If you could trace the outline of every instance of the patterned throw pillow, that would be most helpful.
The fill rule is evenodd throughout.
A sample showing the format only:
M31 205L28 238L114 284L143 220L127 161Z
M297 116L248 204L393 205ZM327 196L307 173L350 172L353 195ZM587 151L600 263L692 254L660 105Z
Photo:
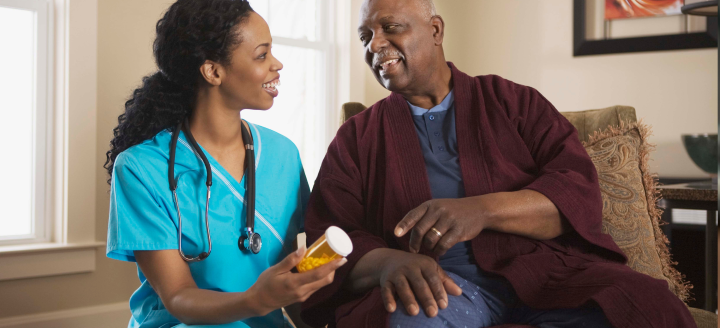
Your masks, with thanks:
M667 245L668 241L659 226L662 210L656 206L660 194L655 190L656 176L648 172L649 153L655 148L646 141L651 132L642 122L630 124L621 123L620 127L609 127L604 131L595 133L584 145L597 169L603 202L603 223L602 232L609 234L628 257L628 265L634 270L668 282L670 290L685 302L688 298L690 286L683 280L683 276L675 269Z

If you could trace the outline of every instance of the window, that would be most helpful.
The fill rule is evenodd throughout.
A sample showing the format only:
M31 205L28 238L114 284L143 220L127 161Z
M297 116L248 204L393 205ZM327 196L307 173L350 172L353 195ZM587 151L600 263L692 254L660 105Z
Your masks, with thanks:
M49 241L52 220L48 218L50 197L48 190L52 155L50 147L52 143L50 129L52 101L51 93L52 33L51 2L44 0L0 0L0 62L3 66L0 76L0 108L3 118L0 122L0 140L4 140L3 159L0 163L0 206L3 210L0 219L0 245Z
M95 240L96 206L95 172L98 168L96 145L96 130L97 24L98 12L97 1L39 0L0 0L0 58L3 64L0 74L0 111L3 115L0 125L0 135L5 143L0 168L0 183L3 187L0 204L0 281L27 278L90 272L95 270L96 251L101 252L105 242ZM68 23L73 12L72 24Z
M339 124L339 91L343 81L339 81L338 74L339 33L335 23L347 4L342 0L268 0L251 2L253 9L267 21L273 37L273 55L284 64L281 76L280 96L275 99L274 107L267 111L242 111L243 118L281 133L293 141L299 150L310 186L312 186L329 143L334 136Z

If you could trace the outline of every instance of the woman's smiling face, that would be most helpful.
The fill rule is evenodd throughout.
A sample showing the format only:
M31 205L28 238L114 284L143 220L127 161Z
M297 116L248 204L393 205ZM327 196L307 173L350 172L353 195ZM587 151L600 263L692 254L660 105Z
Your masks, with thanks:
M274 98L279 95L276 86L281 81L279 72L284 66L271 54L272 38L268 25L261 16L253 12L245 21L237 27L240 31L239 36L241 43L232 51L229 64L224 66L224 76L220 85L220 92L230 108L266 110L273 106Z

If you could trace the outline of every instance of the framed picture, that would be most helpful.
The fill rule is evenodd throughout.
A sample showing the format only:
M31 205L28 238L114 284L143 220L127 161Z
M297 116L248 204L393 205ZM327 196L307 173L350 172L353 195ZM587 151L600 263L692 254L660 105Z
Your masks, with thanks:
M706 48L716 48L718 44L718 17L703 17L684 15L679 12L680 6L689 1L677 0L574 0L573 36L574 40L573 55L578 56L655 51ZM647 7L648 3L655 3L657 8Z

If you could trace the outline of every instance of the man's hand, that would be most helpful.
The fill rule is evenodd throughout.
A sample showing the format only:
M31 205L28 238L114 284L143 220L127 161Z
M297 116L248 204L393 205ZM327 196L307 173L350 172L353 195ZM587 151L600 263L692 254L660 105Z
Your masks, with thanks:
M379 282L383 301L388 312L395 312L397 305L394 297L395 293L402 301L408 313L413 316L419 314L418 300L428 317L435 317L440 309L445 309L448 304L447 293L458 297L463 292L438 264L435 260L427 256L395 250L389 250L389 254L381 270Z
M532 190L520 190L512 192L501 192L457 199L439 199L427 201L409 212L396 226L395 235L401 237L410 232L409 251L417 253L422 245L438 255L442 255L455 244L473 239L484 229L518 235L538 240L553 239L573 228L560 214L556 206L545 195ZM432 228L436 229L440 236Z
M422 246L438 255L443 255L446 251L457 243L470 240L479 234L488 224L489 215L480 196L456 199L438 199L427 201L409 212L396 226L395 235L401 238L410 230L410 240L409 247L411 252L417 253Z

